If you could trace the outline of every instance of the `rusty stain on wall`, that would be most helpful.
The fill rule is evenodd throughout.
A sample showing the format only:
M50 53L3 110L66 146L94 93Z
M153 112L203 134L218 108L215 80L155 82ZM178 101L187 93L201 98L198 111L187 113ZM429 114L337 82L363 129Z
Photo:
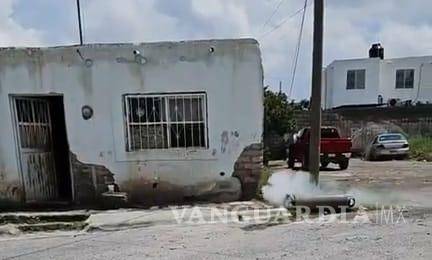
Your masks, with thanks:
M241 194L241 188L240 181L236 178L229 178L225 180L215 181L204 181L196 184L184 186L163 180L164 181L145 178L135 178L121 184L122 190L128 192L129 203L132 205L142 205L146 206L161 205L165 205L171 203L179 203L203 201L220 202L225 201L234 201L239 199Z
M82 86L84 91L87 95L91 95L93 93L92 78L93 80L92 73L92 68L90 67L80 65L80 70L81 76L80 81L81 79L81 86Z
M11 182L7 181L7 177L6 172L2 169L0 167L0 201L3 200L10 200L16 202L20 202L23 198L24 193L21 187L21 184L17 182Z
M18 183L4 183L0 185L0 199L9 200L11 200L17 202L21 201L23 197L23 191Z
M227 132L226 130L222 132L221 137L221 152L222 154L226 152L228 143L229 143L229 135L228 130Z

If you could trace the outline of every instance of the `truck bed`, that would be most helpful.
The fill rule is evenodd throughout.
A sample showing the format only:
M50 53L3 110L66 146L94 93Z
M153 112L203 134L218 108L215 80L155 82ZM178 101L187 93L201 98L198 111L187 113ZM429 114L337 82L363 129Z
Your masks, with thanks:
M351 148L352 144L351 140L348 138L323 138L322 140L321 138L320 148L320 152L323 153L327 154L332 153L347 153L351 152Z

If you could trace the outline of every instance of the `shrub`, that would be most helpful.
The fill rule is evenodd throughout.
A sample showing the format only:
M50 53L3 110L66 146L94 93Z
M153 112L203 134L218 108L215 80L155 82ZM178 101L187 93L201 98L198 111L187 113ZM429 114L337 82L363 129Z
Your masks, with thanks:
M414 137L409 139L410 147L410 157L417 160L423 160L432 161L432 137Z
M257 198L261 200L263 200L262 190L262 186L263 187L268 184L268 179L270 178L271 174L271 172L269 168L268 167L264 167L262 170L258 184L257 193Z

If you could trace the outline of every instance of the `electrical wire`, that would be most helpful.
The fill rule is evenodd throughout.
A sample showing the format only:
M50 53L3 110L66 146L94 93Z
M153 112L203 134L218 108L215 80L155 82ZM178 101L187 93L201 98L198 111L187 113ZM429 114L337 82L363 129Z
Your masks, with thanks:
M288 97L290 98L292 94L294 84L295 80L295 77L297 69L298 61L300 50L303 32L304 25L306 12L307 5L307 1L309 0L305 0L301 22L301 24L299 32L298 39L295 52L295 57L293 63L293 67L291 83L290 88L288 93Z
M271 20L279 10L282 5L284 2L284 0L280 0L276 7L272 13L268 18L262 26L260 31L263 31L268 24L269 24Z
M85 43L85 28L84 30L86 21L85 18L85 9L84 5L83 0L81 0L81 10L82 26L82 33L83 43Z
M268 35L272 33L280 28L287 22L294 17L302 12L305 8L306 7L302 7L290 15L288 16L284 19L278 24L268 31L264 33L260 36L257 38L262 39Z

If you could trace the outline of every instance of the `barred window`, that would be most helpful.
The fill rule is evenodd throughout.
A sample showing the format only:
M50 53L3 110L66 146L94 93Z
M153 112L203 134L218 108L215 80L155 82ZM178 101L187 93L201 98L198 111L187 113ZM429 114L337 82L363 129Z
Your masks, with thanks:
M346 88L349 89L365 89L365 69L361 69L357 70L348 70L347 73L347 81Z
M400 69L396 71L396 88L413 88L414 86L414 69Z
M185 148L192 147L203 148L207 147L206 100L206 93L192 93L190 94L169 94L125 95L124 99L125 105L127 138L126 151L136 151L152 149Z

